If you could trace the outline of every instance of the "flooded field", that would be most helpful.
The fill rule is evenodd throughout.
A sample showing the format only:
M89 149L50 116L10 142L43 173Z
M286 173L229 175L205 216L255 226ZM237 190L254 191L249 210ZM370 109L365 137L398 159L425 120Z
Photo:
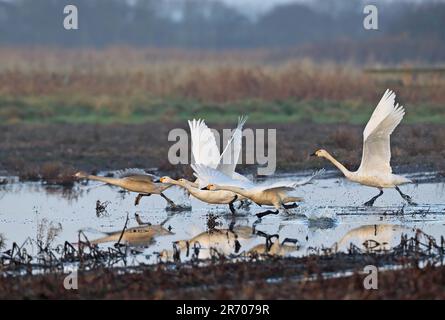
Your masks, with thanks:
M268 253L272 255L288 257L302 257L312 254L324 254L328 248L333 252L346 252L351 249L351 243L356 249L378 252L388 250L400 243L402 235L413 236L420 230L440 243L445 232L445 184L442 177L433 172L416 173L408 176L418 182L401 188L419 205L407 206L395 190L387 189L382 197L377 200L374 207L364 207L362 204L377 193L376 189L361 186L351 183L331 172L327 172L323 177L312 184L299 188L296 194L306 199L298 208L292 209L290 214L268 215L259 220L255 214L266 210L254 204L238 210L234 217L226 206L211 206L189 197L182 189L174 187L167 190L166 195L180 206L182 210L168 210L164 199L156 195L142 198L139 206L134 206L135 194L123 192L118 189L93 182L76 184L71 188L43 185L38 182L21 183L13 177L4 177L5 182L0 186L0 233L3 244L2 252L16 246L26 248L26 252L31 258L38 253L37 240L48 247L61 249L68 242L75 248L79 240L113 251L118 247L125 247L125 258L110 261L109 266L117 267L153 264L160 262L225 257L234 258ZM297 174L277 176L272 179L300 179L311 172L302 172Z

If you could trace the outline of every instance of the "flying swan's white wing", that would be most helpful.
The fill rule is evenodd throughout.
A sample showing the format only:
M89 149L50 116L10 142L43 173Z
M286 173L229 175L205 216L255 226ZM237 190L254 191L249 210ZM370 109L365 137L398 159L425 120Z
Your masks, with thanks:
M395 103L396 94L388 89L384 94L373 113L365 128L363 135L364 142L363 145L363 151L361 164L358 171L364 173L373 173L375 172L384 174L393 173L390 165L391 154L390 147L390 136L402 119L405 113L404 108Z
M205 187L209 184L215 184L223 186L233 186L242 188L247 189L254 187L252 183L248 181L242 181L234 179L221 172L218 170L211 168L207 166L198 164L193 164L192 169L194 170L194 174L197 178L199 182L199 187L201 188Z
M192 151L194 162L198 164L203 164L212 168L216 168L218 166L220 159L220 155L213 132L208 128L204 121L200 119L198 120L193 119L188 121L190 129L191 135L192 147Z
M321 169L316 171L310 176L309 177L299 181L293 183L294 188L295 187L304 186L304 185L312 183L312 181L325 173L325 169L323 168Z
M222 172L228 176L239 180L248 179L243 176L235 173L235 170L241 153L242 145L242 135L243 127L246 121L247 121L247 117L241 116L238 120L238 124L231 137L228 141L226 146L224 150L221 155L219 164L217 169Z
M266 183L258 185L254 188L257 191L264 191L272 189L280 188L284 188L288 190L294 189L298 187L303 186L310 183L316 178L323 174L325 171L325 169L320 169L315 172L309 177L299 181L291 181L287 180L279 181L271 183Z

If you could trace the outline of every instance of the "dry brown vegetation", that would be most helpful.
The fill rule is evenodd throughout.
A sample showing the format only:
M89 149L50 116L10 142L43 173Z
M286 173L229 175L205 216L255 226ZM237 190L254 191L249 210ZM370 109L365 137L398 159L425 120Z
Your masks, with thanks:
M65 290L62 284L66 274L27 275L20 277L0 277L0 298L15 299L170 299L330 299L445 299L445 267L429 267L422 269L415 267L399 270L383 271L379 273L378 290L364 290L363 285L364 274L359 273L361 269L356 270L353 276L329 279L324 277L320 271L320 259L315 257L307 257L302 265L297 265L299 259L273 259L263 262L222 263L200 268L195 266L173 269L160 265L154 268L147 267L139 272L125 272L104 268L79 273L79 290ZM314 281L294 281L295 272L303 276L314 275ZM271 279L282 276L283 281L269 282L265 279ZM300 271L302 267L307 268L308 272ZM361 261L362 264L370 261Z
M146 95L164 98L178 97L189 98L197 101L226 102L252 98L269 101L293 98L301 100L311 99L375 101L387 84L371 75L364 73L362 67L329 63L316 63L307 59L296 59L288 58L281 60L271 59L273 51L262 50L213 52L208 51L119 48L112 48L100 50L83 49L0 48L0 59L2 63L0 70L0 95L10 96L69 95L99 97L97 104L107 104L107 96L131 96ZM422 80L420 85L412 75L395 81L391 80L391 86L405 101L416 102L441 103L445 102L445 79L442 75L433 74Z

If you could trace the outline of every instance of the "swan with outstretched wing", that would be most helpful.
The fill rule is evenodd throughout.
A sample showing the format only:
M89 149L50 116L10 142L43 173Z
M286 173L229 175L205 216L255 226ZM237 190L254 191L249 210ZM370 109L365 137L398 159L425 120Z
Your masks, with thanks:
M349 180L368 186L379 188L379 193L364 204L366 206L372 206L377 198L383 195L383 188L395 188L404 200L405 200L411 205L415 205L410 196L403 193L398 186L412 182L411 180L399 175L392 174L391 161L390 136L402 120L405 113L403 106L395 103L396 96L394 92L388 89L384 94L374 111L363 132L363 150L361 164L357 171L352 172L347 169L330 154L325 150L321 149L312 154L314 156L326 158L334 164L345 176Z

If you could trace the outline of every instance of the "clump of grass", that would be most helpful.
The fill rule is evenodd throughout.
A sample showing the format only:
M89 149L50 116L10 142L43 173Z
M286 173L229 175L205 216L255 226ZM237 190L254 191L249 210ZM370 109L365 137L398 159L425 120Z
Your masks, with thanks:
M40 244L42 248L50 248L52 244L59 234L61 233L62 229L62 225L59 223L50 222L45 218L38 222L37 229L37 240L39 244Z
M6 239L4 235L2 234L0 234L0 250L3 250L5 248L6 244Z

